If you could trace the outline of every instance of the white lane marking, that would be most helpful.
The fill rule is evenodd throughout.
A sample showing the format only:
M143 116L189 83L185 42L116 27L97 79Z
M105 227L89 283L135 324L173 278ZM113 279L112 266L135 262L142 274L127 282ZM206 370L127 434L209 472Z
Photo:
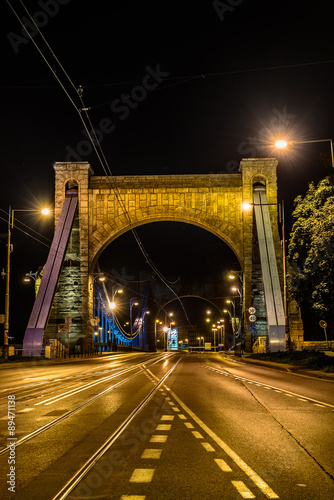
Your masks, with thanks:
M286 394L289 394L296 397L305 399L305 400L320 404L334 409L334 405L317 400L289 391L282 389L279 390L279 391ZM231 375L231 376L237 380L246 381L250 381L255 382L251 380L243 377L242 377ZM259 385L265 388L269 388L271 389L278 390L278 388L277 387L266 384L267 385L259 383ZM221 371L222 375L226 373Z
M193 424L189 423L190 422L185 422L185 426L190 429L193 429L194 428ZM6 416L5 418L7 418Z
M206 442L201 442L202 445L206 451L210 452L214 452L215 450L210 443Z
M139 483L148 483L152 481L155 470L156 469L135 469L132 474L131 479L130 477L130 482Z
M173 397L179 404L203 430L205 432L215 441L217 445L221 447L230 458L238 465L240 469L244 471L247 475L262 492L270 499L279 498L279 496L268 486L266 482L241 459L236 452L235 452L220 438L189 408L181 401L175 393L171 390L170 392Z
M156 431L167 431L171 430L171 424L158 424L156 428Z
M159 443L165 443L167 440L168 435L154 435L150 437L150 442Z
M187 417L186 416L182 414L178 414L179 418L182 420L186 420Z
M178 408L175 406L172 407L173 411L178 412L180 412L179 408Z
M232 481L232 483L238 491L239 493L242 497L243 498L251 499L256 498L255 496L247 487L242 481Z
M17 414L26 413L30 411L35 410L35 408L25 408L25 409L18 411Z
M223 472L232 472L232 470L230 466L222 459L214 459L214 460Z
M149 449L149 448L144 450L141 456L142 459L160 459L161 454L163 450L161 449Z

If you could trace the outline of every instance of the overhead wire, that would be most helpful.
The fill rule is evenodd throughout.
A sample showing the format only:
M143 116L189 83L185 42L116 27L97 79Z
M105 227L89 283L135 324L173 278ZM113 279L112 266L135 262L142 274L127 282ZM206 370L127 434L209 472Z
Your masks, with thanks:
M17 226L15 226L17 230L21 231L24 234L28 236L36 241L41 244L49 248L50 248L50 245L40 240L35 237ZM4 221L8 224L8 220L0 216L0 219Z
M105 174L109 179L115 193L115 195L122 208L124 214L127 218L132 233L137 243L139 248L146 260L145 260L165 285L175 296L179 301L190 325L190 321L181 300L170 286L168 281L157 268L151 260L142 243L135 229L135 227L120 195L118 188L112 175L111 169L96 135L95 130L91 123L88 113L88 109L85 105L78 87L74 84L45 38L28 10L25 6L22 0L20 0L20 3L51 53L54 62L56 61L79 98L82 107L80 108L76 105L74 101L67 91L54 69L51 65L34 39L24 25L17 13L8 0L5 0L14 14L33 43L35 47L63 90L77 112L82 122ZM94 136L95 142L82 115L83 110ZM96 143L101 154L97 151Z

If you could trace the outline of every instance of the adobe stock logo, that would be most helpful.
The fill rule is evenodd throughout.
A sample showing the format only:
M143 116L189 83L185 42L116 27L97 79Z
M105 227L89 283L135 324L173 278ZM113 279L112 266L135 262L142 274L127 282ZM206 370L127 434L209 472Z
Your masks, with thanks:
M124 120L129 116L130 112L138 107L139 103L145 100L149 92L156 89L170 73L161 71L159 63L153 70L150 66L145 66L146 73L142 80L142 85L134 86L128 94L122 93L119 99L115 99L110 106L110 110L117 116L119 120ZM105 117L100 120L98 127L91 130L88 135L87 131L82 129L82 134L87 138L78 142L75 148L69 145L65 148L67 152L65 162L76 161L82 161L82 159L92 153L93 149L93 145L89 137L90 136L95 139L94 143L101 143L105 135L114 132L116 125L109 117Z
M212 4L221 22L222 21L223 22L225 18L225 13L230 13L234 11L235 7L239 6L243 1L244 0L226 0L226 2L225 2L218 0L214 0Z
M30 39L29 34L33 39L39 31L36 27L41 28L45 27L48 23L50 18L54 17L58 14L61 5L67 5L71 0L39 0L38 3L42 10L35 12L32 16L34 23L24 15L20 19L24 26L21 30L21 35L11 32L6 35L16 55L19 51L19 47L21 44L25 45L29 43Z

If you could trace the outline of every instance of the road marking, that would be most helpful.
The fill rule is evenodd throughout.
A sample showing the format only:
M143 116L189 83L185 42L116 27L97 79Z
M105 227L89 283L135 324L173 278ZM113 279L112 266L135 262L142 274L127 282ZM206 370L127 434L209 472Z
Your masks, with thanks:
M158 424L156 428L156 431L167 431L171 430L171 424Z
M192 431L192 434L198 439L204 439L203 435L199 432L197 431Z
M152 436L151 437L150 442L161 443L165 443L167 440L168 435L154 435Z
M144 495L122 495L121 500L145 500L146 498L146 496Z
M250 491L242 481L232 481L232 483L238 491L243 498L246 498L251 499L256 498L254 494Z
M324 405L316 403L314 403L314 406L318 406L319 407L324 408Z
M193 424L189 423L190 422L185 422L185 426L190 429L194 428ZM6 416L5 418L7 418Z
M148 483L152 481L155 470L156 469L135 469L132 474L131 479L130 477L130 482L139 483Z
M178 414L179 418L183 420L186 420L187 417L186 416L182 414Z
M162 453L162 449L145 449L142 454L141 458L144 459L160 459L161 453Z
M180 411L179 408L178 408L175 406L172 407L172 408L175 412L179 412Z
M160 420L165 421L173 421L175 417L176 416L170 415L162 415Z
M201 443L206 451L210 452L214 452L215 450L210 443L206 442L203 442Z
M232 472L232 470L228 464L222 459L214 459L214 460L223 472Z
M26 413L30 411L35 410L35 408L25 408L25 409L18 411L17 414Z
M305 400L320 404L324 406L329 407L334 409L334 405L310 398L301 395L293 392L282 389L278 391L281 392L285 394L291 394L289 395L295 396L299 398L304 398ZM259 383L258 385L263 387L267 389L271 389L278 390L278 388L277 387L266 384L266 385ZM251 380L246 378L233 375L229 375L231 376L237 380L246 381L246 382L250 380L251 382L255 382ZM221 371L222 375L226 373Z
M238 465L240 469L244 471L247 475L262 492L270 499L279 498L279 496L268 486L266 482L247 465L233 450L198 417L181 401L175 393L171 390L170 392L173 397L184 410L185 412L189 414L194 421L215 441L217 445L221 447L230 458Z

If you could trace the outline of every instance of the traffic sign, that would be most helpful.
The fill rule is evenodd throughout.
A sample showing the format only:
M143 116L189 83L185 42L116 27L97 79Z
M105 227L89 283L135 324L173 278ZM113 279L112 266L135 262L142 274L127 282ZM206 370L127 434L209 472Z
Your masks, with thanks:
M257 320L257 317L253 314L252 313L249 317L249 321L253 323L254 322Z
M250 315L255 315L256 311L256 308L254 307L249 307L248 311Z

